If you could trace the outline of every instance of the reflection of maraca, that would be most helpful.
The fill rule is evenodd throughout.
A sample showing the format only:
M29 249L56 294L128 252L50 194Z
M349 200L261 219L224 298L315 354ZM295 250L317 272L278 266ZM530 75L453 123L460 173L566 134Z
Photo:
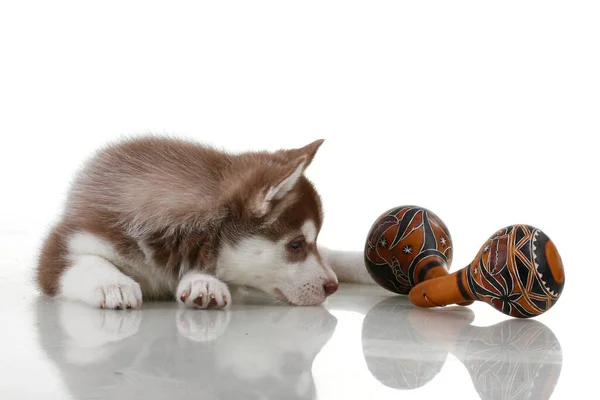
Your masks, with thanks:
M547 399L551 397L562 370L562 351L559 341L550 328L536 320L508 319L491 326L472 326L475 316L469 308L452 307L445 310L416 308L407 303L404 298L392 297L377 304L364 317L362 329L362 348L367 367L373 376L384 385L401 390L418 389L434 379L442 371L448 355L453 355L464 364L470 375L475 389L482 399Z
M512 225L498 231L488 239L470 265L447 276L429 280L414 286L409 295L410 301L417 306L426 307L442 306L472 300L477 300L485 302L507 315L522 318L534 317L543 313L554 305L562 293L565 277L561 258L554 244L544 232L529 225Z
M485 327L468 326L461 334L463 341L456 344L452 352L466 367L470 374L474 387L482 399L536 399L543 400L550 399L560 376L562 368L562 351L559 341L550 328L535 320L509 319L491 326Z
M474 321L475 315L469 308L455 307L455 311L443 312L436 310L414 308L405 298L393 296L375 305L365 316L362 327L362 344L363 354L368 369L375 378L387 387L403 390L412 390L422 387L435 378L442 369L450 352L464 330Z

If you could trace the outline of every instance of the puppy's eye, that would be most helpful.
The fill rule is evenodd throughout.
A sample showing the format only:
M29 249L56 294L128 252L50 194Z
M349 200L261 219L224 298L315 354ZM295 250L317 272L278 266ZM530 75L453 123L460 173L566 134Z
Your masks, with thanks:
M303 244L303 240L299 239L297 240L295 240L289 243L289 247L292 249L296 250L301 248Z

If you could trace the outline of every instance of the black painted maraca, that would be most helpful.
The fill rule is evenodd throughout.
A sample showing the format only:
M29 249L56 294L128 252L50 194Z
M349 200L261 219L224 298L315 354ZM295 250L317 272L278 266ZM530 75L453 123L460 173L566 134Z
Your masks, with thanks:
M452 238L446 225L434 212L422 207L409 205L392 208L380 215L372 225L367 238L364 250L364 258L367 271L376 283L390 291L400 294L407 295L415 285L426 280L447 275L452 262L453 251ZM465 301L460 305L468 305L473 301Z

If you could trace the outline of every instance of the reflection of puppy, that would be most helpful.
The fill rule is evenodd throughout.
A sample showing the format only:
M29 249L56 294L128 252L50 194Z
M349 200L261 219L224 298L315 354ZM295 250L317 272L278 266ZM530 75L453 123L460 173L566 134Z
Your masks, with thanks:
M65 302L58 305L60 325L64 329L65 337L65 358L74 364L86 365L92 362L97 362L110 357L117 347L109 344L118 342L137 333L141 324L142 312L136 311L128 313L116 313L109 310L98 310L92 313L86 305L76 302Z
M57 302L40 297L36 305L39 338L42 348L57 366L74 399L95 398L142 398L146 400L156 399L197 398L205 399L224 398L310 399L315 397L315 387L311 371L313 360L331 336L336 326L336 318L322 307L298 308L281 306L236 308L220 313L176 309L174 305L149 305L143 312L131 310L125 312L79 307L69 302Z
M176 316L176 324L178 332L183 336L191 340L199 342L205 342L213 340L221 336L227 328L230 320L230 312L220 313L207 312L206 310L200 311L185 309L178 309Z
M311 371L312 361L324 343L328 341L332 334L338 320L322 308L303 309L282 307L276 307L264 314L266 310L258 308L237 313L220 341L214 342L219 356L217 363L219 371L228 371L243 381L256 382L255 390L259 393L264 388L276 387L284 382L286 387L301 398L313 391L313 381ZM320 344L316 352L315 343ZM273 392L274 398L280 398Z

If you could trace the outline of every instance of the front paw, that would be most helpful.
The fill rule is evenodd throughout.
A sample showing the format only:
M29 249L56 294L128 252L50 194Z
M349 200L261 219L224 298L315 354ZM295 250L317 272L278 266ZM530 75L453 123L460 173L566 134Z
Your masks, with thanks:
M139 284L131 279L124 279L120 282L107 282L96 289L95 294L97 298L97 302L101 308L121 310L122 309L141 308L142 304L142 292Z
M200 308L204 309L211 308L222 308L231 303L231 296L227 285L216 278L209 275L195 272L191 272L184 276L178 286L176 294L178 301L190 307Z

